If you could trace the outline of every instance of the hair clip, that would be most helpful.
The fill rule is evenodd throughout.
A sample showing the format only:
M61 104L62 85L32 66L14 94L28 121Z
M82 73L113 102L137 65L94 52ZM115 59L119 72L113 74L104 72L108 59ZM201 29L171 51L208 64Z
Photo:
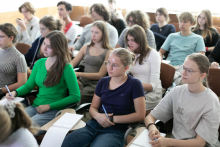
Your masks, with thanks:
M15 103L9 101L5 106L5 107L7 110L9 114L10 118L14 118L15 117L15 113L14 109L15 107Z

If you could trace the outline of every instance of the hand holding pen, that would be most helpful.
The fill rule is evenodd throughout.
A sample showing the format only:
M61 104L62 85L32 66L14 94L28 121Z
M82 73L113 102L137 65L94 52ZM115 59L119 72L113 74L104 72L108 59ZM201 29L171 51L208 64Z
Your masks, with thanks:
M8 92L5 97L9 100L14 100L15 95L16 97L16 92L15 91L11 92L10 91L7 85L5 85L5 86L8 91Z
M109 127L113 125L116 125L108 119L110 118L108 117L113 116L113 113L109 114L108 115L106 111L103 107L105 106L102 106L103 110L104 110L105 114L101 113L97 113L97 115L93 118L96 119L99 124L103 127L105 128Z

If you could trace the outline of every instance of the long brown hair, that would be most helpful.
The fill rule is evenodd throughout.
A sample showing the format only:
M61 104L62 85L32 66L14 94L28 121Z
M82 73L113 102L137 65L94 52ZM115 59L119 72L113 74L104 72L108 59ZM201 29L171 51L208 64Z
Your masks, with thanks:
M60 31L53 31L48 34L44 37L50 40L50 45L52 49L57 57L57 59L53 65L52 65L48 71L46 81L45 79L44 85L47 87L53 86L58 84L59 83L63 73L65 67L67 63L71 62L70 55L68 48L68 44L66 36Z
M28 115L25 111L23 105L19 103L15 103L15 109L14 107L15 116L12 118L10 118L9 113L5 106L1 105L0 106L0 127L1 125L0 130L1 133L0 138L0 143L4 141L6 139L14 132L20 128L23 127L23 128L27 128L31 133L35 135L38 131L39 129L38 127L33 125L33 123Z
M102 39L101 40L102 44L102 48L107 49L112 49L109 42L109 37L107 28L106 24L102 21L97 21L93 23L92 27L95 26L102 32ZM93 46L94 44L94 43L91 39L91 42L89 46Z
M127 13L125 19L126 17L126 21L128 25L129 19L131 16L133 19L134 24L136 24L140 25L146 32L148 28L149 30L150 24L150 20L148 14L139 10L133 10L135 11L131 11Z
M187 56L186 58L191 60L195 62L198 66L200 71L200 73L205 73L207 74L205 78L203 80L203 85L208 88L209 87L207 78L209 73L209 69L210 65L209 60L205 55L198 53L194 53L192 54Z
M210 42L212 42L212 38L213 24L213 20L212 15L210 11L211 10L209 10L205 9L207 10L202 10L199 15L198 15L196 19L196 23L194 27L196 27L192 30L194 31L198 30L200 27L198 21L199 16L203 13L205 16L205 22L206 20L205 26L203 31L202 29L202 33L201 35L203 38L204 40L209 34L210 38Z
M133 25L131 28L130 27L126 33L125 38L125 42L127 46L129 46L128 43L128 38L127 40L128 35L133 37L135 42L138 44L139 44L139 48L135 50L135 52L133 53L140 54L140 56L135 60L140 62L139 63L141 66L143 63L143 58L145 58L150 51L151 49L148 44L145 31L144 30L141 26L137 25Z

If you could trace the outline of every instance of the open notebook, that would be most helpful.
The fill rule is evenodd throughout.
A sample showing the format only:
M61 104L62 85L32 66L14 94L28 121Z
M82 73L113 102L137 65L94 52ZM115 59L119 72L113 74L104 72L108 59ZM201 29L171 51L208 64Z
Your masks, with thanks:
M11 101L16 103L20 102L24 100L24 98L19 97L15 97L13 101L12 99ZM6 99L8 98L4 98L0 101L0 105L6 105L7 104L9 100Z
M61 146L64 139L66 135L72 127L73 127L82 119L83 115L69 113L65 113L64 115L53 124L54 125L50 127L44 137L40 146L43 147L59 147Z
M146 128L133 142L129 147L152 147L150 143L148 142L152 141L148 136L149 132ZM162 133L161 134L160 132L161 136L165 137L166 134Z

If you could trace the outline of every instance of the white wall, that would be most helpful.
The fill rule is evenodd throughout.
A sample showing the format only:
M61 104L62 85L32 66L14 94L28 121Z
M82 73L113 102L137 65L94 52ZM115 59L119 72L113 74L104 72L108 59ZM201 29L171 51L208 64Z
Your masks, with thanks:
M134 9L138 9L142 10L155 12L156 9L160 7L164 7L170 11L171 12L175 12L175 13L179 11L187 11L198 12L202 10L203 9L207 9L211 10L212 13L217 13L220 17L219 0L210 0L206 1L198 0L117 0L117 6L121 8L125 8L129 10ZM0 13L4 12L17 11L19 6L28 0L0 0L0 1L4 1L1 5ZM36 8L48 7L52 6L56 6L56 4L61 0L29 0L34 6ZM93 4L94 3L102 3L106 5L108 5L108 0L65 0L69 2L73 5L83 5L88 6Z

